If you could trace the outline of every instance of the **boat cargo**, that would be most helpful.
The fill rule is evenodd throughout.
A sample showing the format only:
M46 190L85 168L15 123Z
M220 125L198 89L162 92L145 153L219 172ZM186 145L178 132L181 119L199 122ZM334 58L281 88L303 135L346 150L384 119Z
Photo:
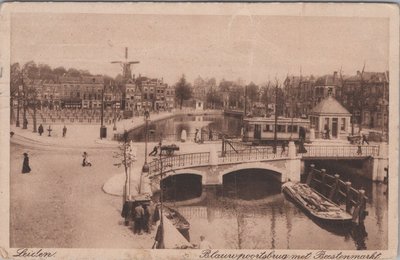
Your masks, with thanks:
M308 213L312 217L325 222L336 223L351 223L352 219L352 216L344 210L340 208L340 206L336 204L321 194L316 191L306 184L300 183L296 183L288 182L282 185L282 191L288 196L299 206Z

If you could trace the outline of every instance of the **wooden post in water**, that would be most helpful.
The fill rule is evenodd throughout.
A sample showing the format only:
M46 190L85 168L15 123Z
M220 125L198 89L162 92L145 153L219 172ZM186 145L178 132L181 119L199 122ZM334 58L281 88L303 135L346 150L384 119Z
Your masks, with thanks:
M359 224L363 223L367 212L365 211L366 207L365 192L365 190L361 189L359 191L359 195L358 202L360 206L360 209L358 219L358 224Z
M340 175L339 174L335 174L334 176L335 178L335 182L332 187L329 194L329 199L332 200L333 200L334 196L335 198L339 188Z
M225 138L226 137L222 136L222 147L221 156L224 157L225 157Z
M327 191L326 182L326 169L321 169L322 181L321 186L323 194L324 192L325 194L323 195L326 195L326 189Z
M344 183L346 184L346 211L347 213L351 213L352 204L351 203L352 198L351 195L351 184L353 183L349 182Z
M313 173L315 169L315 165L313 164L310 165L310 170L307 177L306 184L310 186L311 182L313 178Z

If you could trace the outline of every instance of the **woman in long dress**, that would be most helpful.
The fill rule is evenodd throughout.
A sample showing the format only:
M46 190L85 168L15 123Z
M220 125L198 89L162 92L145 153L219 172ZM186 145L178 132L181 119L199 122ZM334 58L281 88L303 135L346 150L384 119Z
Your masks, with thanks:
M28 173L32 170L31 169L29 165L29 158L27 153L22 154L24 155L24 157L22 171L23 174Z

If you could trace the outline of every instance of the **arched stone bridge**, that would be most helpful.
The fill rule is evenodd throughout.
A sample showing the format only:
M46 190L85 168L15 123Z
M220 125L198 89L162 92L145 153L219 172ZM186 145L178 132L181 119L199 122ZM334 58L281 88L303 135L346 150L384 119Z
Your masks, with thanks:
M222 184L224 175L235 171L247 169L263 169L268 171L281 182L285 182L289 180L296 181L300 181L301 168L302 160L321 159L332 159L336 160L351 159L364 160L367 158L377 159L376 163L372 164L373 171L382 171L387 164L387 159L381 162L385 157L380 150L379 146L370 145L361 147L361 154L357 146L351 145L336 145L332 146L320 145L306 145L307 153L298 154L294 143L290 142L287 150L282 152L279 147L275 154L272 147L264 147L250 146L240 149L227 151L223 153L214 151L198 153L191 153L162 158L153 160L149 165L149 176L151 180L152 186L159 186L159 181L171 175L188 174L193 174L202 176L202 185L215 185ZM160 170L162 168L162 175Z

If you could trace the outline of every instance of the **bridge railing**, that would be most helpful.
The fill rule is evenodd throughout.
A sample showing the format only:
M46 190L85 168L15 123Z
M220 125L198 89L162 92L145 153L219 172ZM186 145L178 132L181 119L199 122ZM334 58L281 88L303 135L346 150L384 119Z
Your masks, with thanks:
M165 171L171 169L176 169L193 166L204 166L209 164L210 158L210 152L202 152L200 153L191 153L172 156L162 158L162 163ZM160 161L157 159L149 163L149 171L150 175L155 175L160 173Z
M240 150L232 151L226 151L224 155L219 157L219 163L233 163L238 162L257 161L271 159L288 158L288 153L287 149L283 152L281 148L278 148L275 154L272 147L251 147L249 148Z
M336 157L345 158L356 157L379 156L379 147L372 145L363 146L351 145L335 146L313 145L305 145L307 152L303 154L303 157Z

